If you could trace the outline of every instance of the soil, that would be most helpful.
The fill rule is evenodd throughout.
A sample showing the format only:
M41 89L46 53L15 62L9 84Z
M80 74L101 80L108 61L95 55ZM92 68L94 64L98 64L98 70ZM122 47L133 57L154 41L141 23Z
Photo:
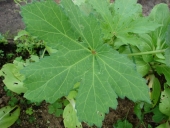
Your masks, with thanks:
M63 120L62 117L55 117L55 116L48 113L48 104L44 102L40 105L38 106L34 104L22 104L21 101L26 99L23 99L22 95L17 95L13 94L18 98L17 104L21 107L21 113L18 121L13 125L9 128L64 128ZM0 0L0 32L4 34L8 31L10 35L16 35L16 34L20 29L24 29L24 25L21 18L19 11L20 11L19 6L14 3L13 0ZM107 114L104 121L103 122L103 128L113 128L113 124L115 124L117 120L122 119L127 119L135 127L139 126L139 128L143 128L144 127L140 122L136 115L135 115L133 111L134 107L134 103L127 99L118 99L119 103L119 104L116 110L110 109L110 110L109 114ZM138 2L142 4L143 6L143 11L144 15L148 15L150 11L153 7L154 5L162 2L170 5L170 1L168 0L139 0ZM2 78L0 78L0 108L7 105L12 97L6 95L8 94L6 92L4 89L4 85L2 81ZM152 122L152 115L150 114L146 114L144 118L144 123L147 127L148 124L151 124L154 128L157 125ZM14 47L8 46L10 47L4 47L5 52L9 52L11 50L15 51L15 47ZM31 107L33 110L33 114L31 115L26 114L26 110ZM1 59L0 67L5 63L11 61L9 60L3 60ZM83 127L86 128L90 128L84 123L83 122Z

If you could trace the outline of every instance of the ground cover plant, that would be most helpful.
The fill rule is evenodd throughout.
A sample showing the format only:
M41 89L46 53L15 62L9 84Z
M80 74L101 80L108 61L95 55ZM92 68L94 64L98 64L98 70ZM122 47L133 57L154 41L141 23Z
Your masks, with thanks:
M169 73L170 69L169 52L169 45L170 40L169 35L170 29L169 25L170 21L170 14L167 4L160 4L154 7L149 16L146 17L142 15L142 9L141 5L136 3L136 0L128 0L128 4L121 0L117 0L113 3L101 0L91 0L81 1L61 0L59 4L51 0L33 2L21 7L21 14L26 27L27 32L43 41L33 43L44 48L40 55L40 60L34 56L30 59L31 63L21 62L16 61L12 64L5 64L1 70L0 74L5 77L4 82L9 78L7 76L15 78L12 82L5 85L11 90L17 93L24 93L25 98L33 102L41 102L44 100L52 105L49 106L49 112L54 113L58 116L63 113L64 123L65 127L82 127L81 122L85 122L90 126L94 125L101 128L105 114L109 112L109 108L117 109L117 97L124 99L126 97L136 103L134 110L138 118L142 121L145 113L154 112L153 120L158 123L163 122L159 127L169 127L169 116L170 111L169 98ZM120 127L124 126L133 127L126 119L123 121L118 121L115 127ZM31 45L25 49L31 54L37 54L33 48L37 45ZM157 77L162 74L165 76L166 81L161 84ZM11 75L6 75L10 67L13 67ZM17 46L22 49L25 45L21 44ZM49 56L44 56L47 51ZM17 84L21 86L13 86ZM64 107L64 111L60 110Z

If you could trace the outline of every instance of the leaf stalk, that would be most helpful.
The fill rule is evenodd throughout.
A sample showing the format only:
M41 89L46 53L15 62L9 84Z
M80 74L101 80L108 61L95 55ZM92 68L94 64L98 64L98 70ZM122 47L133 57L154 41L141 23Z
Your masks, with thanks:
M162 49L162 50L148 51L146 52L134 53L126 54L129 56L135 56L144 55L155 54L160 53L164 53L166 49Z

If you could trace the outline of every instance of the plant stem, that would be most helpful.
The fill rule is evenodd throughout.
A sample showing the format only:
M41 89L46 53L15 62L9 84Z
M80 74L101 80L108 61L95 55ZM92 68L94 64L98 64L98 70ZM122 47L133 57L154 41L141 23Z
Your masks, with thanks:
M166 49L161 49L163 50L158 50L145 52L135 53L128 54L128 56L132 56L145 55L151 54L164 53Z
M42 56L41 54L41 58L43 58L46 51L46 47L43 51Z

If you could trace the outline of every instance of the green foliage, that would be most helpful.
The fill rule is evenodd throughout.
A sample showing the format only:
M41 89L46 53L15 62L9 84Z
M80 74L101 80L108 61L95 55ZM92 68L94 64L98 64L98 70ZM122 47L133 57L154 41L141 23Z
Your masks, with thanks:
M75 109L71 103L69 103L65 108L63 114L64 122L64 126L70 128L76 127L77 128L82 128L82 126L78 119L77 114Z
M170 95L170 89L168 85L165 85L164 91L161 93L161 98L159 106L159 109L161 112L169 117L170 117L170 101L169 103Z
M32 107L26 109L26 114L30 115L34 114L33 113Z
M36 120L36 118L34 116L30 116L28 120L30 123L34 123Z
M14 92L18 93L19 94L25 92L26 92L26 87L23 86L23 81L22 83L23 79L23 74L22 76L19 72L20 69L17 65L13 64L5 64L1 70L0 71L0 76L4 76L4 80L3 81L7 87L9 89Z
M23 30L22 30L18 32L17 36L14 37L14 40L17 46L16 52L18 53L22 53L22 54L27 52L31 55L36 55L37 49L43 49L44 47L44 41L36 39L38 38L34 36L30 36L30 35L27 31Z
M12 106L12 107L16 105L17 105L18 101L19 100L15 97L11 97L9 101L8 100L8 105Z
M0 44L7 44L7 40L0 32Z
M0 32L0 45L4 45L8 43L7 42L6 38L2 35L1 34ZM4 51L0 49L0 58L4 56Z
M48 108L48 112L49 114L53 114L57 117L60 117L63 113L63 107L62 109L63 106L61 102L57 101L54 103L49 105Z
M143 103L139 103L135 105L134 108L134 112L138 118L139 120L143 120L143 116L142 111L141 111L143 107Z
M6 90L6 95L11 98L9 100L8 102L8 105L12 107L16 106L18 102L17 96L10 90L5 86L4 87L5 92Z
M23 86L23 83L24 77L21 73L20 75L20 71L24 66L28 65L33 62L38 62L39 60L40 59L36 56L32 55L31 58L26 60L26 62L23 61L21 57L16 58L13 62L13 64L9 63L5 64L0 71L0 76L3 76L4 78L4 80L3 81L7 88L12 91L18 94L26 92L27 88Z
M67 97L67 98L69 102L65 108L63 114L64 122L64 126L70 128L74 127L78 128L82 128L81 122L79 121L77 116L77 112L75 108L75 103L76 105L75 99L77 95L77 93L76 88L77 90L80 85L79 81L78 84L77 82L74 86L74 90L71 91Z
M127 121L129 120L118 120L116 124L115 123L115 128L132 128L134 126L132 124Z
M156 70L160 75L163 74L164 74L165 77L168 85L170 85L170 76L169 78L170 74L170 67L163 65L162 66L158 66L157 65Z
M159 102L161 91L161 86L159 80L154 76L156 75L151 74L153 75L148 75L147 78L149 82L148 81L148 85L150 89L150 96L152 103L153 107L155 107L155 105Z
M154 114L152 118L154 122L159 123L162 121L168 120L168 117L162 113L160 112L159 107L160 106L156 106L153 110L153 114Z
M25 85L28 89L24 96L33 101L40 101L45 100L48 102L53 103L60 97L68 95L74 84L80 81L80 85L76 99L76 104L77 114L81 122L84 121L91 125L101 126L105 113L108 113L109 107L113 108L117 108L117 97L125 98L125 96L134 101L143 101L150 102L148 91L146 84L142 77L135 71L135 66L125 55L121 55L104 41L103 33L106 35L116 32L115 36L120 39L125 38L130 35L133 39L133 35L127 33L145 33L154 30L160 26L157 22L148 21L148 19L140 16L139 13L139 5L135 5L135 7L132 11L131 8L135 3L134 1L126 5L122 6L122 1L117 1L111 8L116 12L111 13L106 2L93 0L88 2L97 10L96 14L99 13L103 19L97 20L97 15L84 15L78 7L73 4L71 0L62 0L60 4L58 5L52 1L37 2L21 7L23 19L26 24L26 30L32 34L47 42L47 46L58 50L56 53L41 60L40 62L32 64L23 69L22 72L26 78L24 82ZM122 8L130 9L129 14L123 15L126 12L120 12L117 8ZM103 24L111 25L108 29L103 28ZM103 7L107 13L99 9ZM97 3L102 3L100 8ZM123 21L118 22L119 17ZM124 27L120 24L124 22Z
M6 106L0 109L0 127L2 128L6 128L11 126L18 118L20 114L20 108L17 106L14 107Z

